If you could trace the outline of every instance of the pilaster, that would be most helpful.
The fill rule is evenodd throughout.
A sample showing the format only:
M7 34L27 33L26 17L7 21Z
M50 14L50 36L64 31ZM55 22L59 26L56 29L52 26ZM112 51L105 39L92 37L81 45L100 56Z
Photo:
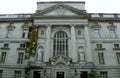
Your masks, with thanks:
M77 25L70 25L71 27L71 44L70 42L71 48L70 47L71 51L71 55L72 59L73 62L77 62L77 57L76 44L76 40L75 27Z
M44 61L47 62L50 60L48 59L52 56L50 56L51 51L50 47L51 49L51 25L45 25L47 26L46 35L46 41L45 45L46 49L45 47L44 57Z
M88 28L88 25L85 25L84 30L85 43L86 53L86 61L89 62L93 62L92 58L92 54L91 45L90 36Z

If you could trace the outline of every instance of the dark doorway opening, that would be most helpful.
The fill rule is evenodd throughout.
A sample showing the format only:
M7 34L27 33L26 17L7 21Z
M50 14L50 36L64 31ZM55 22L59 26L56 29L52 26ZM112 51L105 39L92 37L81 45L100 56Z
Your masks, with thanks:
M33 78L40 78L41 76L41 72L39 71L34 71Z
M80 76L80 78L88 78L88 74L87 71L81 71Z
M57 76L56 74L57 77L55 78L64 78L64 72L57 72Z

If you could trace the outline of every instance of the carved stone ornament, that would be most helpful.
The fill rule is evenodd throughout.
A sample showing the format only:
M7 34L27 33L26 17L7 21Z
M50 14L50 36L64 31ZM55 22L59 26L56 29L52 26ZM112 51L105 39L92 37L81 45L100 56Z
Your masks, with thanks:
M101 27L101 25L97 24L99 23L94 23L91 27L91 28L96 29L102 28Z
M29 23L25 22L23 26L21 27L24 29L29 29Z
M109 23L111 24L107 26L107 28L114 29L117 27L117 26L112 23Z
M60 7L56 10L57 15L64 15L65 14L65 10L62 6L58 6Z
M14 23L10 23L7 27L8 30L12 30L15 29Z
M69 65L71 64L72 59L66 56L62 55L60 55L50 58L50 61L51 65L56 65L60 64Z

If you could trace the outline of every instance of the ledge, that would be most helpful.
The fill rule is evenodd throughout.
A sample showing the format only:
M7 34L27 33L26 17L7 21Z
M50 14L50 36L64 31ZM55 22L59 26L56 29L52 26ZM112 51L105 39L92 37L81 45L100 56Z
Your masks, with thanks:
M21 38L21 39L9 38L10 39L6 38L0 38L0 42L4 43L5 42L30 42L30 39L25 39Z

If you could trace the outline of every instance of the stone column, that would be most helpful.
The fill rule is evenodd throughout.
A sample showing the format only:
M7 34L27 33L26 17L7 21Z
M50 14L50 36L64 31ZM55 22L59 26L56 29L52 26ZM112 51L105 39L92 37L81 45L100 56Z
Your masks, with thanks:
M71 25L71 44L70 42L71 48L70 47L71 51L71 55L73 62L77 62L77 57L76 44L76 38L75 29L75 25Z
M86 55L86 61L89 62L93 62L92 57L92 55L91 44L89 31L87 25L85 25L84 31L85 43Z
M49 59L51 56L50 57L51 53L50 55L51 49L51 25L45 25L47 26L46 35L46 42L45 46L44 50L45 48L44 57L44 61L47 62L49 61Z

